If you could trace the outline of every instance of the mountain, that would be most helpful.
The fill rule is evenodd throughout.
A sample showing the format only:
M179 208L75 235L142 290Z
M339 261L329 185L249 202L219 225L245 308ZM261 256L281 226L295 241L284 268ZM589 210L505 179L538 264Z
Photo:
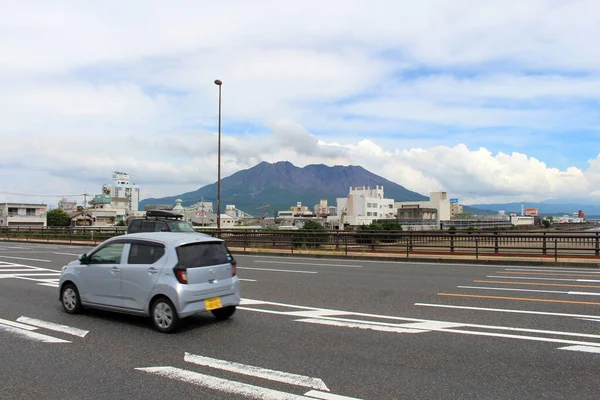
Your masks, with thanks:
M581 209L586 215L600 215L600 206L580 203L561 203L556 200L546 200L548 201L536 202L519 202L495 204L476 204L469 206L481 209L486 209L494 211L504 210L507 213L515 213L520 214L522 205L526 208L538 208L539 214L550 215L555 215L572 214Z
M269 214L274 215L277 211L286 210L300 202L311 209L322 199L327 199L329 205L336 205L336 198L347 197L350 186L383 186L385 198L392 198L396 201L417 201L428 200L428 197L409 190L404 187L372 173L359 166L343 166L309 165L303 168L296 167L291 162L280 162L274 163L263 162L251 168L237 172L230 176L221 179L221 212L225 211L225 205L232 204L237 208L253 215L263 215L263 204L269 204ZM159 204L175 204L175 199L181 199L184 207L203 200L212 201L216 210L217 192L217 183L213 183L194 191L162 198L150 198L140 201L140 210L146 205Z

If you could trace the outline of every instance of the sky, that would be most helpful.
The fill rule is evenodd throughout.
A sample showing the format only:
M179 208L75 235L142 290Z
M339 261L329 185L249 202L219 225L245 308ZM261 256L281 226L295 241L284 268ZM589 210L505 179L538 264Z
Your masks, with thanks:
M141 198L171 196L198 189L217 180L218 120L218 79L222 80L221 178L266 161L289 161L300 168L310 164L357 165L422 194L441 190L465 204L553 200L600 201L600 53L595 49L600 32L598 0L433 0L207 1L0 1L0 168L0 202L56 203L62 196L82 202L82 193L97 194L116 170L126 172L141 189Z

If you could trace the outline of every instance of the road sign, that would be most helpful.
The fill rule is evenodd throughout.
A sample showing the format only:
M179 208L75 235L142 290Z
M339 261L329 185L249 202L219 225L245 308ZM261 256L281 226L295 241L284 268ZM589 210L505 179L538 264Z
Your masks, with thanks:
M451 198L450 200L450 204L457 204L459 203L459 199L457 198Z

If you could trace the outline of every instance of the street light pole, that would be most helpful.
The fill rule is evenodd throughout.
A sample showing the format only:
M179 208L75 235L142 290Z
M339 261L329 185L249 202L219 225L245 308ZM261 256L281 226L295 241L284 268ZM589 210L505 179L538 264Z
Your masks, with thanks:
M218 110L218 171L218 177L217 210L217 228L220 237L221 219L220 211L221 209L221 148L221 95L222 81L218 79L213 82L219 87Z

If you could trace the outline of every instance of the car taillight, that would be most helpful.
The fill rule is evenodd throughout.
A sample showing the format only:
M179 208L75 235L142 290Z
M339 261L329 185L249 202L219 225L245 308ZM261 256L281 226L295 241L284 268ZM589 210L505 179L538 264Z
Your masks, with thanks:
M237 274L237 262L233 261L235 262L232 262L232 277L236 276Z
M188 283L187 278L187 270L185 269L176 269L175 272L176 277L179 282L183 284L187 284Z

